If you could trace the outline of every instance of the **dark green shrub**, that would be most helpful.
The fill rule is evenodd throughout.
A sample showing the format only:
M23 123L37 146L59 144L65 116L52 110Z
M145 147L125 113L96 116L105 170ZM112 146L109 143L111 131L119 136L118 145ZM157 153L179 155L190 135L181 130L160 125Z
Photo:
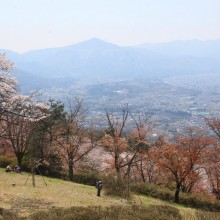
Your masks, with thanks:
M31 170L30 166L29 165L29 157L25 156L22 161L22 165L21 170L24 172L30 172Z
M10 157L0 156L0 166L1 168L5 168L9 165L13 166L17 164L17 162L16 158L13 157L13 158Z
M185 194L181 194L180 199L180 203L190 207L192 207L205 210L212 211L219 211L220 209L220 201L211 201L205 197L201 195Z
M107 195L119 196L123 198L130 198L130 192L128 190L128 186L127 181L121 178L119 178L105 177L103 180L103 186Z
M174 196L174 192L169 189L162 186L154 185L156 184L144 183L133 183L131 186L131 190L134 192L145 195L150 196L164 200L169 201L173 201Z
M173 201L175 192L169 189L162 186L160 186L148 183L136 183L131 185L131 187L132 191L141 194L168 201ZM214 201L216 202L211 201L207 198L203 196L197 195L192 194L180 193L180 199L179 203L187 206L190 207L206 210L213 211L219 211L220 209L220 202L218 201Z
M100 179L100 176L95 172L88 170L82 170L84 171L79 171L74 174L73 180L74 182L83 184L88 185L95 186L96 182L96 181Z
M55 154L50 154L49 156L48 154L46 161L41 163L38 167L38 170L35 171L39 174L40 174L51 177L55 177L58 178L62 177L62 169L63 171L62 165L62 161L59 155Z
M41 162L41 160L39 159L35 159L40 162L40 163L37 168L38 169L35 169L36 174L39 174L51 177L60 178L66 179L64 178L63 178L66 174L63 173L62 163L61 162L61 158L56 154L49 154L51 155L47 155L47 158ZM22 161L22 171L29 172L31 172L30 158L30 154L26 154Z

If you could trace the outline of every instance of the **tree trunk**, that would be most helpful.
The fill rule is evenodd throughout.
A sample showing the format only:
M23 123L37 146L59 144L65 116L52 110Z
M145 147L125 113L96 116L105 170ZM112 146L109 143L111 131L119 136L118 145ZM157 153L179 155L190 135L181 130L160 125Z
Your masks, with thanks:
M70 181L73 181L73 161L71 160L69 160L69 177Z
M23 156L25 156L21 153L19 152L17 153L16 154L17 161L19 168L20 166L20 170L22 170L22 164Z
M116 173L118 178L120 178L121 174L120 176L121 172L120 174L120 168L116 163L115 167Z
M142 162L141 163L141 169L140 169L142 181L145 182L146 182L145 175L144 174Z
M131 166L129 163L128 167L127 176L127 199L131 198L130 197L130 174Z
M30 160L31 170L32 182L32 186L35 187L35 165L33 157L32 156Z
M32 180L32 186L35 187L36 186L35 183L35 166L33 162L32 162L31 166Z
M174 201L175 203L179 203L179 198L180 188L181 184L177 184L176 188Z

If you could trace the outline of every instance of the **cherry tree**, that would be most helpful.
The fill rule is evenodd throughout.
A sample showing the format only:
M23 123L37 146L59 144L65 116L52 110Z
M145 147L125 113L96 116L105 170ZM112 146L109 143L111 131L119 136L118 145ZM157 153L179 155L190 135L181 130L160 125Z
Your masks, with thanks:
M17 81L10 75L10 71L14 68L14 63L9 60L6 59L5 54L0 54L0 119L2 122L3 114L11 107L11 103L12 97L18 94L17 89ZM0 137L1 139L2 135L5 131L6 130L2 129L0 131Z
M175 182L176 187L174 202L179 203L179 195L181 187L186 180L189 181L190 176L194 178L194 173L202 167L202 163L204 156L205 151L212 142L209 138L200 136L196 137L187 137L179 137L176 143L170 143L156 150L157 160L157 165L166 171L167 171L172 175ZM196 180L197 178L193 179Z
M9 108L10 108L11 98L17 95L18 94L17 87L17 81L11 76L10 72L14 67L14 63L9 60L6 59L5 54L0 54L0 113L2 114L3 112Z
M206 172L208 178L208 182L210 183L212 193L215 195L218 200L220 200L220 118L214 117L210 118L205 118L206 122L210 129L214 134L213 139L214 137L214 144L208 150L205 159L205 164L204 168Z
M212 146L207 153L205 159L206 160L205 167L205 171L208 177L208 182L210 183L211 191L216 197L216 199L220 200L220 145L216 144L217 145Z
M47 105L43 103L36 100L36 93L33 93L27 96L21 94L18 88L18 84L16 80L11 76L10 72L14 67L14 63L6 59L5 54L0 54L0 117L0 137L8 140L12 147L17 158L19 166L21 164L23 156L27 153L29 146L29 136L31 128L31 123L35 121L40 120L48 116L48 109Z
M8 140L8 141L12 147L15 154L17 158L18 164L21 168L22 164L22 160L25 154L29 151L32 146L30 140L33 135L33 131L34 127L33 125L36 120L40 120L47 116L47 106L42 103L34 103L34 100L32 96L26 96L18 95L11 98L11 106L7 110L2 118L0 125L3 131L2 137Z

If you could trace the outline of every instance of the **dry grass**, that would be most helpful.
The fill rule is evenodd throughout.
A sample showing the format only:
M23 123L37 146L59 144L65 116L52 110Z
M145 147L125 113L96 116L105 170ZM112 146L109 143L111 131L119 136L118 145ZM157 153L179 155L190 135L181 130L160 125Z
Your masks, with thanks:
M68 208L74 206L81 206L98 205L105 206L121 204L125 204L125 200L114 198L104 196L100 198L96 196L96 191L95 187L88 186L64 181L58 179L44 178L48 186L46 186L41 176L36 176L36 185L35 189L32 185L31 175L29 178L26 185L25 184L28 174L24 173L20 174L14 173L5 173L4 170L0 169L0 207L5 209L9 209L19 213L23 215L29 214L37 210L43 210L54 207L61 207Z
M150 205L162 206L163 205L170 206L176 208L180 211L181 217L182 215L183 220L197 220L195 213L196 211L195 209L189 208L179 205L175 204L171 202L167 202L159 199L151 198L153 197L141 196L136 196L135 202L136 201L141 201L143 205L147 206Z
M114 197L107 196L103 194L102 197L96 197L96 189L95 187L83 185L57 179L48 178L44 178L48 186L46 186L41 176L36 176L36 185L35 189L32 185L31 176L29 178L26 185L25 185L28 175L27 173L18 174L14 173L7 173L2 169L0 169L0 208L12 211L20 216L27 216L37 211L45 211L51 208L69 208L75 206L103 206L126 205L133 204L137 205L141 204L145 206L154 205L166 205L174 207L179 209L181 214L185 220L191 219L196 220L196 213L195 209L187 208L181 206L173 205L175 204L144 196L133 196L131 202L126 200Z

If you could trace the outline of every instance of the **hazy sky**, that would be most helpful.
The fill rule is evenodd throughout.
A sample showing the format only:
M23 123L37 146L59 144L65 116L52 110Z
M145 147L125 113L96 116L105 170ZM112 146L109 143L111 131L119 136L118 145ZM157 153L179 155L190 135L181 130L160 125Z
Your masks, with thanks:
M0 0L0 5L1 9L0 16L0 48L9 49L19 52L21 52L33 49L64 46L72 44L95 37L120 45L133 45L150 42L162 42L166 41L194 39L208 40L220 38L220 0Z

